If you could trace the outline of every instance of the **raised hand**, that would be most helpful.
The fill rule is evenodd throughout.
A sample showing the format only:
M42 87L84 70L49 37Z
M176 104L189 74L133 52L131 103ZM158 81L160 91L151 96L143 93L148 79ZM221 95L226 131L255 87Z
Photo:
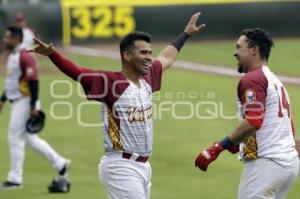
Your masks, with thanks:
M197 33L206 27L206 25L204 24L200 24L202 25L197 26L197 21L201 14L201 12L199 12L195 13L195 14L191 16L190 20L186 26L184 32L185 32L189 35L191 36Z
M34 52L42 55L47 56L53 53L54 51L54 47L53 43L47 44L43 42L36 38L34 38L35 46L34 44L33 48L25 50L28 52Z

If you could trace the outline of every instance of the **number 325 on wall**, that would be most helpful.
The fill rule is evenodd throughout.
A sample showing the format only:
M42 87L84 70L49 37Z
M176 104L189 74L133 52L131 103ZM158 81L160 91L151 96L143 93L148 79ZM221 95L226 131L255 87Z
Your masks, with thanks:
M83 7L76 7L71 10L72 25L71 30L72 36L79 39L83 39L91 37L96 38L110 38L115 36L120 37L124 36L135 29L135 21L133 17L133 13L134 11L132 7L95 7L91 8Z

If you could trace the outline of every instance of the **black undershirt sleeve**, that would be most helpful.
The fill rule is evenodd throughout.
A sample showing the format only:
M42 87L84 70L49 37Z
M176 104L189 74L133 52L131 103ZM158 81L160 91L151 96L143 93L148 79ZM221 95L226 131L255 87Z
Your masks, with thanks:
M37 80L31 80L29 81L28 82L29 88L31 97L30 104L31 108L34 108L37 100L38 100L38 95L39 85L39 81Z

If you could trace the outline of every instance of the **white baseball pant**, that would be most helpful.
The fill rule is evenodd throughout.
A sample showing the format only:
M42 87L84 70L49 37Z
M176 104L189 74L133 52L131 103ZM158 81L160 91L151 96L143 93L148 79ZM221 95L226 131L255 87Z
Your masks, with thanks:
M26 132L25 127L27 121L30 115L30 97L24 97L11 103L11 112L8 130L8 140L10 152L10 169L8 173L7 180L11 182L22 183L23 165L25 154L25 144L26 144L35 151L39 153L50 161L53 168L59 171L62 169L67 160L59 155L54 149L49 146L49 144L42 139L36 134L31 134Z
M121 153L107 152L102 158L99 165L99 177L107 193L109 199L150 199L151 177L151 167L149 162L136 162L134 156L130 159L123 159Z
M295 162L291 168L285 168L270 159L260 158L253 160L246 160L244 166L239 188L238 199L282 199L286 198L287 193L297 178L299 170L299 160L295 158Z

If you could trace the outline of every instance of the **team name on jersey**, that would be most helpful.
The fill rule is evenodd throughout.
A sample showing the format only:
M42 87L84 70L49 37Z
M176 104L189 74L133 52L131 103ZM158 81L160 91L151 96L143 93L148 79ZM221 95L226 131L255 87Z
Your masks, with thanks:
M141 110L137 107L131 107L133 106L129 107L127 112L128 114L128 121L131 122L145 122L150 119L152 118L152 106L151 106L148 108L144 110Z

